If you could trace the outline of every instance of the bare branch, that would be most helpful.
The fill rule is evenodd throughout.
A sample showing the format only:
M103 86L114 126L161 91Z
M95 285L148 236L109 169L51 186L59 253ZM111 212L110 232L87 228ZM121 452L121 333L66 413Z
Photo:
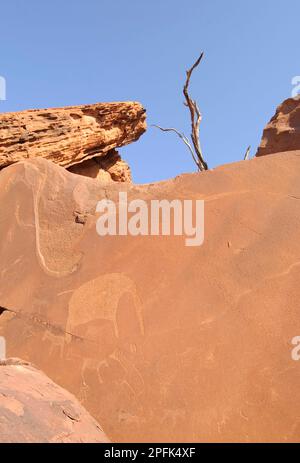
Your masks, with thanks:
M186 71L187 77L184 88L184 94L187 100L189 99L188 92L188 88L191 76L194 70L200 63L204 56L204 53L202 52L199 57L196 61L188 71Z
M244 160L248 160L249 158L251 148L251 144L247 149L245 155L244 156Z
M183 89L183 93L185 98L185 105L189 108L191 117L191 130L192 128L191 136L198 161L197 164L200 170L207 170L208 166L203 157L202 150L200 144L200 138L199 134L200 130L200 125L202 118L197 102L192 99L189 95L189 85L192 74L195 68L197 68L201 61L204 55L203 51L199 57L196 61L188 71L186 71L186 81Z
M185 99L184 105L188 107L190 112L191 122L191 135L192 145L189 140L185 135L174 128L163 128L157 125L152 125L165 132L169 132L171 131L177 134L181 138L188 148L197 167L199 171L207 170L208 166L203 157L202 151L200 143L200 138L199 134L200 130L200 125L202 118L200 110L196 101L191 98L189 94L189 85L192 74L195 68L197 68L201 61L205 53L202 53L190 69L186 73L186 79L185 84L183 88L183 92Z
M181 138L188 148L192 156L194 161L196 164L198 168L198 170L201 170L196 158L192 147L188 139L185 135L174 128L165 128L158 126L160 125L153 124L151 125L159 129L164 132L173 132L175 133Z

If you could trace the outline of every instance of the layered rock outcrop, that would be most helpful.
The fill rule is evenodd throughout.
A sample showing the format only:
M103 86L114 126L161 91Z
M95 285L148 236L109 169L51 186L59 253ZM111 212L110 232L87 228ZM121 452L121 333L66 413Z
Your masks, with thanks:
M0 443L82 443L86 442L101 443L109 442L102 429L93 418L89 415L72 395L57 385L41 372L37 370L26 362L15 359L0 362Z
M111 150L106 156L102 157L96 157L70 167L68 170L73 173L97 179L108 182L114 181L115 182L132 182L131 171L129 165L122 159L116 150Z
M92 172L98 167L98 175L102 175L103 165L108 163L114 172L109 178L115 181L122 181L130 177L130 171L126 163L121 164L116 148L124 146L137 140L146 131L145 110L138 102L116 102L114 103L96 103L98 104L38 110L31 110L13 113L6 113L0 114L0 169L16 162L28 159L43 158L67 168L79 164L80 174L87 175L91 165L86 161L96 158L100 166L96 162Z
M255 156L262 156L282 152L300 150L300 94L299 96L285 100L277 109L275 114L267 125L263 132L262 141Z
M276 156L267 156L225 166L199 174L184 175L170 181L144 186L113 183L105 187L93 179L75 175L42 158L12 165L0 172L0 199L1 209L0 232L0 304L4 309L0 317L0 335L6 338L8 355L22 357L33 362L54 380L73 393L102 426L110 439L119 442L299 442L300 365L292 359L292 339L299 334L300 256L300 151ZM186 247L182 236L97 236L95 206L102 197L117 201L119 191L128 192L128 199L205 199L205 240L201 247Z

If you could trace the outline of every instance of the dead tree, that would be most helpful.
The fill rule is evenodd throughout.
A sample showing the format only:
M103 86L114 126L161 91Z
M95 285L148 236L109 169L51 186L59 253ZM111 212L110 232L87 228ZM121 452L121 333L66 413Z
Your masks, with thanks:
M204 55L203 51L200 56L193 65L186 73L186 79L184 87L183 92L185 99L184 105L189 109L191 121L191 136L192 144L189 140L185 135L174 128L163 128L157 125L154 126L165 132L175 132L182 140L186 144L199 171L207 170L208 166L204 159L201 147L200 140L200 125L202 118L197 102L190 97L189 92L189 86L191 77L194 70L200 63Z
M250 155L251 148L251 144L247 149L245 154L244 156L244 160L248 160Z

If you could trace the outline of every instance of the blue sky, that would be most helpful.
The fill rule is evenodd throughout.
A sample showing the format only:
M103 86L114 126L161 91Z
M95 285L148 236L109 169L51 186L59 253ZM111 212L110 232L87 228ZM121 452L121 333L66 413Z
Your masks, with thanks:
M259 143L263 128L281 101L291 96L293 76L300 75L299 21L300 13L300 0L255 0L249 1L225 0L105 0L11 0L1 4L0 46L1 50L0 75L5 77L7 84L7 101L0 101L0 111L15 111L24 109L51 107L108 101L138 100L147 108L149 128L147 132L138 142L120 150L123 157L130 163L135 181L139 183L155 181L172 177L184 172L194 171L195 167L186 148L175 134L165 134L149 126L156 123L165 126L173 126L189 135L190 127L189 114L183 105L182 88L185 78L185 72L203 49L206 58L193 76L190 89L193 97L197 99L203 115L201 138L204 154L210 167L242 159L247 146L251 144L253 153Z

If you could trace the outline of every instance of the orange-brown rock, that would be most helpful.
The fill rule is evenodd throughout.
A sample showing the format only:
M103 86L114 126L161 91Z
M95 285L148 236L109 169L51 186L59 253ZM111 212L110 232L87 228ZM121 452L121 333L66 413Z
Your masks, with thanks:
M82 443L86 442L101 443L109 442L102 429L98 424L77 401L74 396L57 385L41 372L37 370L27 363L14 359L0 362L0 443Z
M93 179L76 175L42 159L16 164L0 172L0 250L0 305L6 308L0 317L0 336L6 337L8 356L21 356L33 362L55 381L73 393L102 426L110 439L119 442L145 441L150 442L299 442L300 364L292 359L292 339L300 334L300 261L300 150L236 163L198 174L183 175L173 180L144 186L115 183L104 186ZM186 247L182 236L115 236L99 237L96 232L96 202L103 198L116 200L119 191L128 191L128 199L205 199L205 239L202 247Z
M277 109L275 114L265 128L263 134L262 140L257 152L256 156L261 156L271 154L296 150L300 150L300 94L299 96L285 100Z
M65 167L69 167L95 157L102 158L116 148L126 145L137 140L146 131L145 110L138 102L116 102L114 103L99 103L91 105L87 105L38 110L29 110L20 112L0 114L0 168L26 159L43 158Z
M102 157L96 157L70 167L68 170L73 173L97 179L105 182L132 182L131 174L130 166L123 160L121 158L119 154L116 150L111 150L106 156Z

